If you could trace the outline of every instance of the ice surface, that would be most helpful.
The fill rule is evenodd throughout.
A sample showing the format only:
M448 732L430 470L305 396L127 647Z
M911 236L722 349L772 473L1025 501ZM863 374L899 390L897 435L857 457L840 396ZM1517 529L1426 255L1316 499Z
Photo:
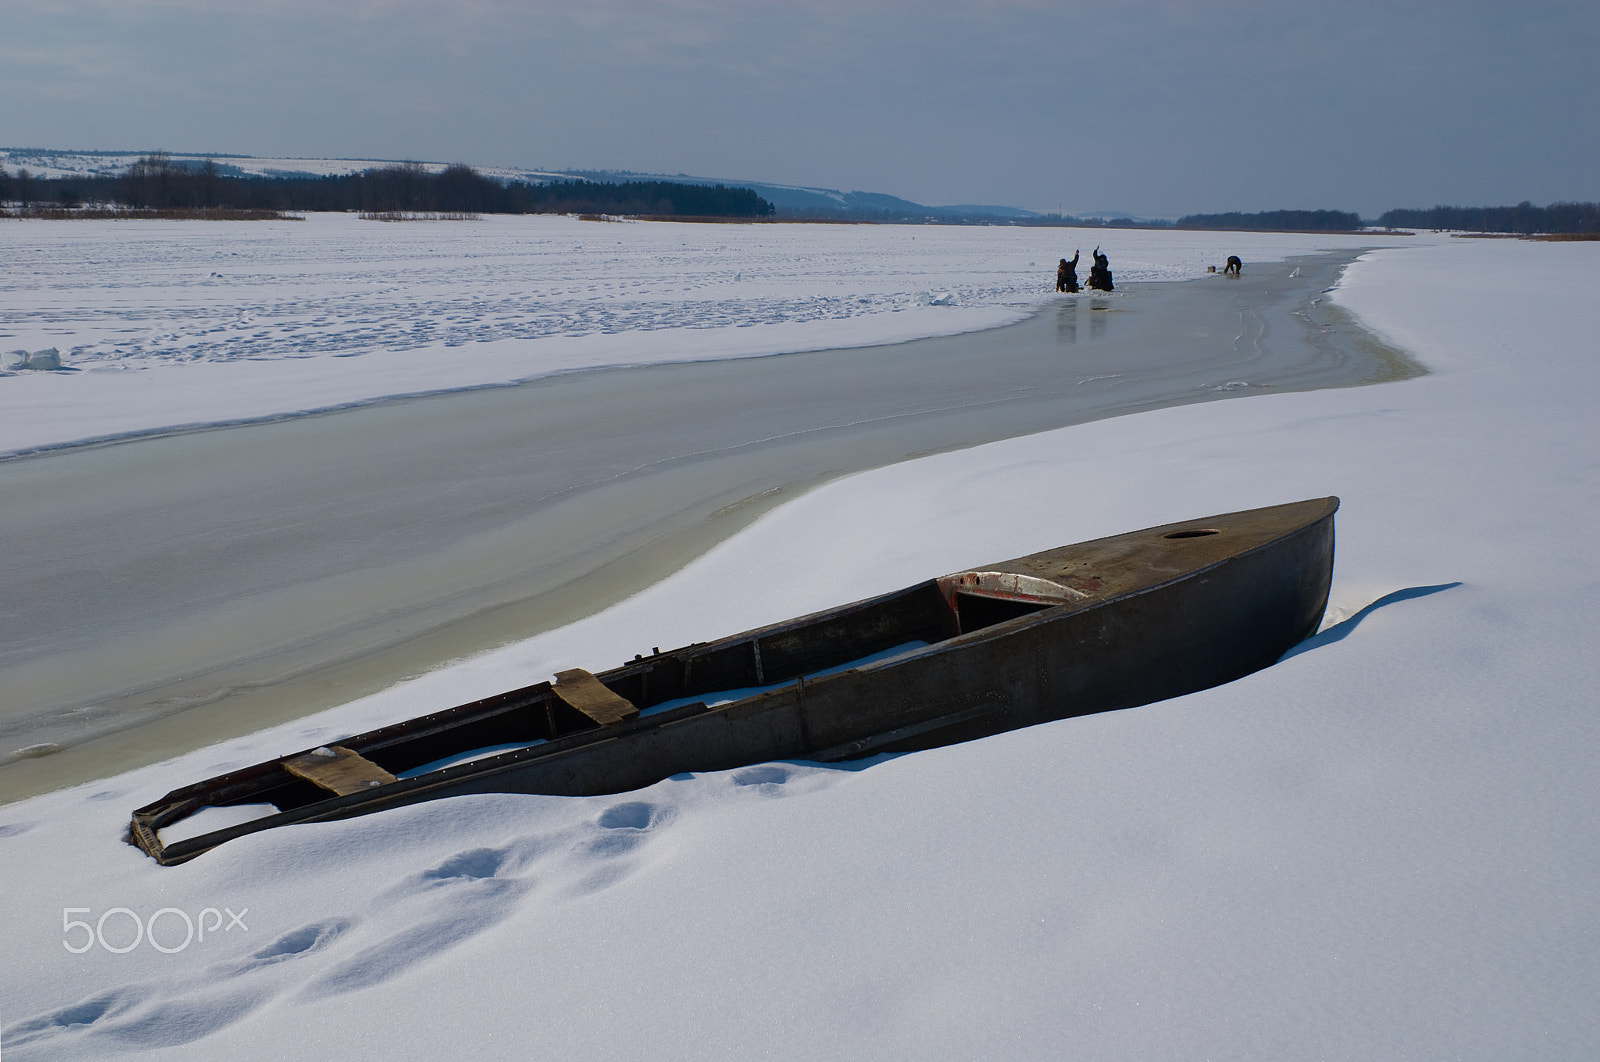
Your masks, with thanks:
M1104 232L1055 228L605 223L550 216L487 216L477 221L380 224L342 214L309 214L303 222L9 222L0 227L0 254L8 263L7 285L0 292L0 346L59 347L66 364L84 370L69 379L45 375L0 381L0 454L94 437L324 408L382 397L502 383L584 367L745 356L890 342L976 330L1019 319L1052 295L1054 261L1066 246L1106 239ZM1193 278L1230 252L1258 264L1316 250L1403 243L1402 238L1126 231L1108 249L1123 282Z

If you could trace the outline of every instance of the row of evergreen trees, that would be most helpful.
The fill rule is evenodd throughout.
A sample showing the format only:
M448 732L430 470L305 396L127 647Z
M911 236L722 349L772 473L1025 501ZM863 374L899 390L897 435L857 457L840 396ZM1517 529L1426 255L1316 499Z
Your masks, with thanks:
M32 203L38 194L38 180L25 168L20 169L14 177L4 167L0 167L0 207L9 202L18 202L26 206Z
M1282 231L1352 231L1362 228L1361 218L1356 213L1328 210L1303 211L1282 210L1256 213L1193 214L1180 218L1176 224L1177 228L1243 231L1259 230Z
M1600 232L1600 202L1557 202L1541 208L1525 201L1513 207L1472 207L1438 206L1428 209L1396 209L1385 212L1374 224L1391 228L1454 230L1472 232L1528 234L1583 234ZM1258 230L1349 231L1363 227L1358 214L1327 210L1189 215L1179 219L1177 228Z
M68 207L86 203L110 203L136 209L173 210L216 209L286 211L354 211L380 213L576 213L753 218L773 215L774 207L749 189L660 182L599 183L581 180L560 180L544 184L493 181L466 165L453 165L436 174L416 163L402 163L348 175L264 177L226 174L212 161L190 167L158 153L138 159L122 176L35 178L22 171L14 178L0 170L0 200Z
M1580 233L1600 233L1600 202L1558 202L1538 208L1526 200L1514 207L1471 207L1437 206L1430 209L1392 209L1380 217L1379 224L1392 227L1460 230L1473 232L1535 234Z

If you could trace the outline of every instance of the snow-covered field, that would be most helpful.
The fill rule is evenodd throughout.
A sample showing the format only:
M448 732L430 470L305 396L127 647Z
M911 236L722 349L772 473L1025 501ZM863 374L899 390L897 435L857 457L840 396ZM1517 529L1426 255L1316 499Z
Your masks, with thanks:
M133 1050L164 1058L1335 1058L1593 1058L1600 1049L1600 742L1592 696L1600 473L1597 245L1417 238L1354 265L1334 298L1433 371L1405 383L1182 406L925 458L839 480L785 505L670 578L603 614L322 715L103 781L0 808L0 885L7 900L0 983L0 1039L7 1058L96 1058ZM182 782L577 666L601 669L649 645L720 635L965 566L1144 525L1324 494L1343 497L1333 599L1324 631L1277 666L1220 688L1142 708L1049 724L964 745L840 768L786 762L673 780L605 798L470 797L244 838L178 868L161 868L119 840L129 811ZM773 246L787 283L881 301L948 286L959 309L1020 313L1056 252L1041 233L1006 230L850 230L866 257L857 271L794 265L817 232L719 227L704 238ZM139 374L209 416L244 415L245 397L195 381L268 368L371 387L388 372L336 373L323 365L399 364L414 354L376 343L359 359L154 365ZM103 393L60 399L87 373L0 378L40 389L6 402L6 420L36 399L71 419L58 437L104 432ZM723 296L639 255L630 275L657 285L674 334ZM1118 279L1186 260L1183 234L1116 234ZM842 309L833 335L875 339L889 314ZM111 300L81 277L36 289L79 306ZM617 341L624 360L671 354L637 326ZM1191 252L1199 268L1251 239L1233 235ZM915 274L906 260L911 236L943 244ZM824 328L768 316L787 344ZM32 420L0 450L40 445L47 433ZM283 384L273 396L287 410L321 392ZM373 261L393 286L410 298L415 274ZM73 363L116 365L103 336ZM562 367L532 356L504 378ZM422 360L415 379L460 386ZM769 307L782 304L784 283L763 280ZM1323 240L1265 236L1304 252ZM735 273L757 254L722 252ZM262 280L250 305L278 305ZM184 945L185 918L208 930Z
M0 454L98 437L336 406L388 396L497 384L584 367L757 355L889 342L986 328L1020 319L1053 290L1055 261L1081 247L1086 278L1090 249L1103 242L1119 284L1197 277L1235 252L1253 266L1321 248L1406 244L1407 238L978 227L609 223L548 216L486 216L477 221L375 222L337 213L286 222L0 222L5 281L0 298L0 373L21 359L16 353L56 349L66 370L0 375Z

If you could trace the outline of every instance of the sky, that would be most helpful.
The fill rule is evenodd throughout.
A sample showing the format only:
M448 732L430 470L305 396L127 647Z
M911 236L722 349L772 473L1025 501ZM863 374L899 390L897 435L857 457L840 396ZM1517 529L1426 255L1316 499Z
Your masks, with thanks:
M625 169L889 193L927 204L997 204L1068 213L1113 210L1152 216L1239 210L1344 209L1372 218L1390 208L1600 199L1600 11L1594 0L1303 3L1296 0L971 1L967 0L590 0L584 3L506 0L254 0L0 0L0 146L148 150L296 157L363 157L559 169Z

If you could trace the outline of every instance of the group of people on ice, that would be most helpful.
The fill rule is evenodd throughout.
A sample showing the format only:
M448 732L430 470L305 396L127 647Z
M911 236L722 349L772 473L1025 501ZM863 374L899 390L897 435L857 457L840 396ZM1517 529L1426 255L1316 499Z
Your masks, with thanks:
M1109 268L1109 259L1097 246L1092 255L1095 263L1090 271L1087 284L1091 290L1108 291L1114 290L1112 274ZM1056 289L1059 292L1075 293L1080 291L1076 270L1082 251L1076 251L1073 260L1061 259L1058 266Z
M1109 258L1096 247L1092 255L1095 264L1090 271L1087 283L1088 289L1108 292L1114 290L1112 274L1109 268ZM1060 259L1057 272L1056 292L1076 293L1080 291L1076 270L1082 251L1076 251L1073 260ZM1242 273L1242 261L1237 255L1227 256L1223 274L1236 277ZM1214 273L1217 267L1212 266L1208 269Z

